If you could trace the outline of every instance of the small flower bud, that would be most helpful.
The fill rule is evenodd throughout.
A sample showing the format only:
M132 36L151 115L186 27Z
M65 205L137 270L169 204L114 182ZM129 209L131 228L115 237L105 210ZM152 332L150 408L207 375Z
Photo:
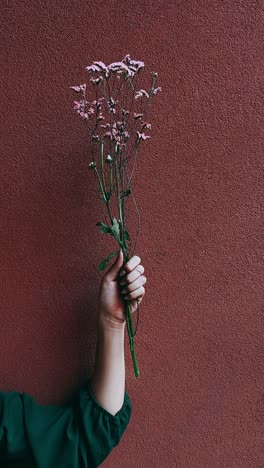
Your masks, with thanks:
M89 162L89 168L92 170L94 170L96 166L96 163L95 162L91 162L90 164Z
M129 111L128 111L124 109L122 109L122 115L127 116L125 115L129 114Z
M143 114L140 114L134 113L134 119L137 119L143 117Z
M114 161L113 160L110 154L109 153L106 159L106 161L109 165L110 164Z

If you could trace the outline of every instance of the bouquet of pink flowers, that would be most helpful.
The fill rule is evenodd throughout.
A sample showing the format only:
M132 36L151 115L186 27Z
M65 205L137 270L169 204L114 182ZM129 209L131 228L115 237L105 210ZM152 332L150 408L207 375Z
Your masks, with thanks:
M81 120L87 127L91 145L91 161L88 166L95 174L100 198L106 210L107 220L97 222L100 232L111 235L118 245L118 249L110 254L100 264L97 270L102 271L121 248L124 256L124 264L133 256L139 233L139 224L136 239L132 254L130 253L131 247L131 241L128 228L126 224L126 201L129 196L133 199L139 219L139 214L133 193L131 183L139 148L142 142L150 138L145 132L151 129L151 124L147 122L147 116L152 99L162 88L156 87L157 73L152 72L151 86L148 91L142 89L136 90L139 76L144 67L144 62L133 60L127 54L122 61L106 65L100 61L96 61L91 65L84 68L93 76L89 78L95 93L95 100L87 101L86 94L87 84L82 84L70 87L77 95L79 99L74 101L74 109L79 115ZM129 300L125 300L125 308L126 322L135 375L139 378L139 374L134 345L134 332ZM114 206L115 206L118 214L114 216ZM132 160L132 168L129 167Z

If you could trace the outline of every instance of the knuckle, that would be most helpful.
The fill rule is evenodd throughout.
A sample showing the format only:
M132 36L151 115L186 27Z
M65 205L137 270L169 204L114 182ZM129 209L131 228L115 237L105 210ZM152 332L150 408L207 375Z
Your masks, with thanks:
M130 274L128 273L125 277L126 285L130 280Z

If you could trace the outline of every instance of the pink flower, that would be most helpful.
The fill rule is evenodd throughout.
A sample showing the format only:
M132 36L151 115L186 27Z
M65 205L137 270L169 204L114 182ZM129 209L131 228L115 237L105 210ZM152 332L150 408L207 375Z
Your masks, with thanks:
M125 115L129 114L129 111L128 111L124 109L122 109L122 115L127 116Z
M143 139L141 140L145 140L152 137L148 136L147 136L143 133L141 133L137 131L137 136L139 140Z
M109 69L115 72L115 71L119 71L122 70L127 72L129 76L133 75L133 73L129 68L129 67L122 62L115 62L109 65Z
M73 109L77 111L78 115L79 113L81 117L82 116L84 115L84 111L86 106L87 103L88 105L88 102L84 100L79 100L81 101L74 101L74 105Z
M83 112L80 112L80 117L84 120L88 120L89 118L88 114Z
M157 93L157 92L161 91L162 88L160 87L156 87L158 88L154 88L151 93L152 95L156 95Z
M86 67L85 66L85 70L86 70L89 72L100 72L104 74L107 79L109 76L109 71L108 67L102 62L100 61L96 61L92 63L94 64ZM98 82L95 79L94 83L100 83Z
M141 91L137 91L135 95L135 99L139 99L138 98L143 96L143 95L147 97L148 98L149 98L149 94L143 89L139 90Z
M144 123L146 122L142 123L141 128L141 130L146 129L151 129L151 124L149 123Z
M92 135L92 137L94 140L99 141L99 135Z
M103 82L103 77L101 76L97 78L91 78L90 81L91 82L94 84L99 84L102 80Z
M81 102L77 101L74 101L74 107L73 107L76 111L76 109L80 109L82 106Z
M86 70L89 72L101 72L101 68L98 66L93 64L93 65L85 67L85 71Z
M100 69L106 72L108 71L108 67L101 61L96 61L92 63L95 63L93 64L100 67Z
M86 88L86 84L80 84L82 85L72 86L69 88L72 89L76 92L85 92Z
M113 137L111 132L106 132L105 135L105 137L108 137L112 142Z
M123 62L135 73L140 70L140 69L144 67L144 62L133 60L132 61L129 54L128 54L124 57Z
M91 103L95 106L99 108L97 109L101 109L102 105L101 103L104 99L104 97L102 97L97 100L95 100Z
M128 131L124 132L124 137L125 143L130 137L130 136L128 132L126 132Z
M116 99L116 101L111 97L109 98L111 99L107 102L109 107L109 112L111 112L115 114L116 112L115 106L118 101Z

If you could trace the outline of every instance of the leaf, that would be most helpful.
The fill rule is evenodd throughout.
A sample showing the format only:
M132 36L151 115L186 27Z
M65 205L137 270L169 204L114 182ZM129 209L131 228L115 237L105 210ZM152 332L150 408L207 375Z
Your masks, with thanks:
M111 233L109 234L113 235L112 233L112 229L106 224L100 221L101 222L99 222L95 224L102 227L99 230L99 232L104 233Z
M100 221L101 222L96 223L97 226L108 226L106 224Z
M121 198L129 196L132 192L129 188L128 190L124 191L123 194L119 197Z
M125 194L124 195L125 197L130 195L132 193L130 189L129 189L123 193Z
M109 234L113 235L111 230L108 226L104 226L100 228L99 231L99 232L104 233L111 233Z
M119 225L116 219L117 218L113 218L113 222L112 229L111 229L113 233L116 238L119 238Z
M112 253L106 258L101 262L98 268L99 272L100 271L104 270L109 263L111 259L119 253L119 250L115 251L117 252Z
M125 240L129 240L130 242L130 237L128 232L126 229L124 232L124 236Z

